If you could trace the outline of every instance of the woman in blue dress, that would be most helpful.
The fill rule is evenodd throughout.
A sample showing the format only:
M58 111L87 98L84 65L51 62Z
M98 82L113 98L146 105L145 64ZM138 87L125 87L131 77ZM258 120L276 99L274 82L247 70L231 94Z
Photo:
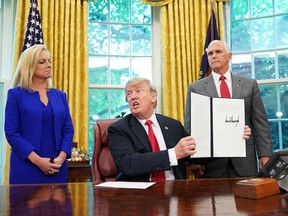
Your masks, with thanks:
M66 159L71 157L71 153L74 131L73 125L65 93L52 87L52 70L49 51L45 45L34 45L23 52L20 57L12 82L12 87L8 92L7 101L5 111L5 132L7 140L11 147L10 167L9 180L10 184L30 184L53 183L65 183L68 179L68 167Z

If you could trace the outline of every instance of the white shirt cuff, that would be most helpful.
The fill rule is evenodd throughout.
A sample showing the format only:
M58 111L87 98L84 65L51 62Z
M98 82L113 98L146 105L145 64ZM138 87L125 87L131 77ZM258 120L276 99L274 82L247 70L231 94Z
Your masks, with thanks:
M176 158L176 154L174 148L170 148L172 149L168 149L169 160L170 162L170 166L177 166L178 164L178 160Z

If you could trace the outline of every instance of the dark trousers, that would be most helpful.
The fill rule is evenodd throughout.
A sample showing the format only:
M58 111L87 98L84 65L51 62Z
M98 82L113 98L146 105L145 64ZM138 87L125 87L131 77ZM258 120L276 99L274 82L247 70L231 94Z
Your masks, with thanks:
M223 178L227 178L240 177L237 172L236 172L232 163L231 159L229 159L227 164L227 168L221 176L218 177Z

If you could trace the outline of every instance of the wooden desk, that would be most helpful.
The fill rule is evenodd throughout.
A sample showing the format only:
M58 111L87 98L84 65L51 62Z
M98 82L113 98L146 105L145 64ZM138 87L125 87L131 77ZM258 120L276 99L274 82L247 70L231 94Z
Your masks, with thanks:
M68 165L68 182L79 182L88 181L92 181L92 174L91 165L88 163L73 163L69 162Z
M158 215L176 215L180 216L193 215L266 215L288 215L288 193L275 195L257 200L234 197L233 191L235 184L239 179L198 179L196 180L186 180L159 182L152 186L146 189L120 189L93 187L91 182L70 183L61 185L4 186L0 187L0 201L1 214L13 216L25 212L25 215L83 215L140 215L145 215L149 216L155 213Z

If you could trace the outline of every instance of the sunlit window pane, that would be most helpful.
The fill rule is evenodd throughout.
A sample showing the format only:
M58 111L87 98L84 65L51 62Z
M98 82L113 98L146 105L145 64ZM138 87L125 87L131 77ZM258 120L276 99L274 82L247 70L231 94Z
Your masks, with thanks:
M130 58L131 57L110 57L110 61L111 77L111 84L121 84L125 85L129 78Z
M132 59L132 73L133 77L144 77L150 79L148 80L152 80L152 65L151 58L149 57L135 57L133 58Z
M99 1L90 1L89 4L89 20L92 21L92 20L95 21L99 22L106 21L107 23L108 19L108 0L103 0Z
M230 1L231 7L231 18L232 20L236 20L245 18L249 18L249 6L248 1L238 0L232 0L234 1Z
M280 109L281 107L280 111L282 114L282 116L280 117L284 118L288 118L288 87L283 93L282 91L280 102L281 100L281 105Z
M232 56L232 69L233 73L238 74L238 75L246 77L251 78L251 58L251 54L242 54L244 55L237 54Z
M102 24L89 22L88 27L89 34L88 36L88 40L89 54L108 54L108 27L106 24Z
M231 23L231 49L236 52L249 51L251 50L250 33L249 28L250 30L250 22L248 21L239 21Z
M273 149L274 151L278 151L279 149L283 149L281 148L280 147L280 140L279 127L279 123L274 121L270 121L269 123L271 138L272 136L272 141Z
M274 26L273 22L273 18L264 18L260 19L257 19L252 21L252 28L253 34L252 32L253 38L252 44L253 46L253 50L261 50L270 49L274 48L274 30L273 26Z
M252 6L252 17L259 17L263 16L272 15L273 13L273 0L251 0Z
M151 11L150 7L146 4L141 3L141 1L137 0L132 0L132 3L131 22L135 24L151 24Z
M277 14L286 13L288 12L288 1L286 0L274 0L275 9L275 13Z
M279 48L284 47L288 47L288 15L284 15L282 16L278 16L275 18L276 26L276 31L277 37L276 39L277 43L277 47ZM287 11L288 13L288 8Z
M269 119L273 119L277 118L276 113L278 112L277 99L277 86L275 85L262 85L260 86L259 86L261 97L265 107L266 113Z
M89 84L107 84L109 79L108 74L108 57L96 56L90 56L89 59Z
M282 141L283 145L282 149L288 149L288 121L286 120L287 121L282 121L281 128L282 126L282 131L281 129L282 135Z
M278 66L279 74L279 78L288 78L288 49L283 51L278 51L277 56L278 54Z
M130 0L120 0L122 1L116 0L110 0L110 22L127 23L130 21Z
M276 78L275 65L275 56L274 52L265 52L261 53L255 53L254 56L255 74L255 79L259 80L266 79L274 79Z
M109 94L108 96L109 91L106 89L89 89L89 100L94 102L89 104L89 113L90 119L91 121L101 119L109 118L109 112L108 107L109 99Z
M122 116L130 112L129 109L129 107L125 99L125 90L123 89L119 89L121 90L111 90L110 105L111 103L111 115L113 118L118 117L124 117Z
M113 55L129 55L130 51L130 45L129 43L130 39L129 35L130 31L130 29L129 25L110 25L111 30L110 31L111 39L110 50L110 54Z
M132 55L151 55L151 27L149 26L133 26L132 29Z
M89 111L90 121L94 122L100 119L102 119L120 117L122 112L127 113L129 109L127 102L125 100L125 93L124 89L90 89L89 92L89 98L95 102L91 103L89 107Z

